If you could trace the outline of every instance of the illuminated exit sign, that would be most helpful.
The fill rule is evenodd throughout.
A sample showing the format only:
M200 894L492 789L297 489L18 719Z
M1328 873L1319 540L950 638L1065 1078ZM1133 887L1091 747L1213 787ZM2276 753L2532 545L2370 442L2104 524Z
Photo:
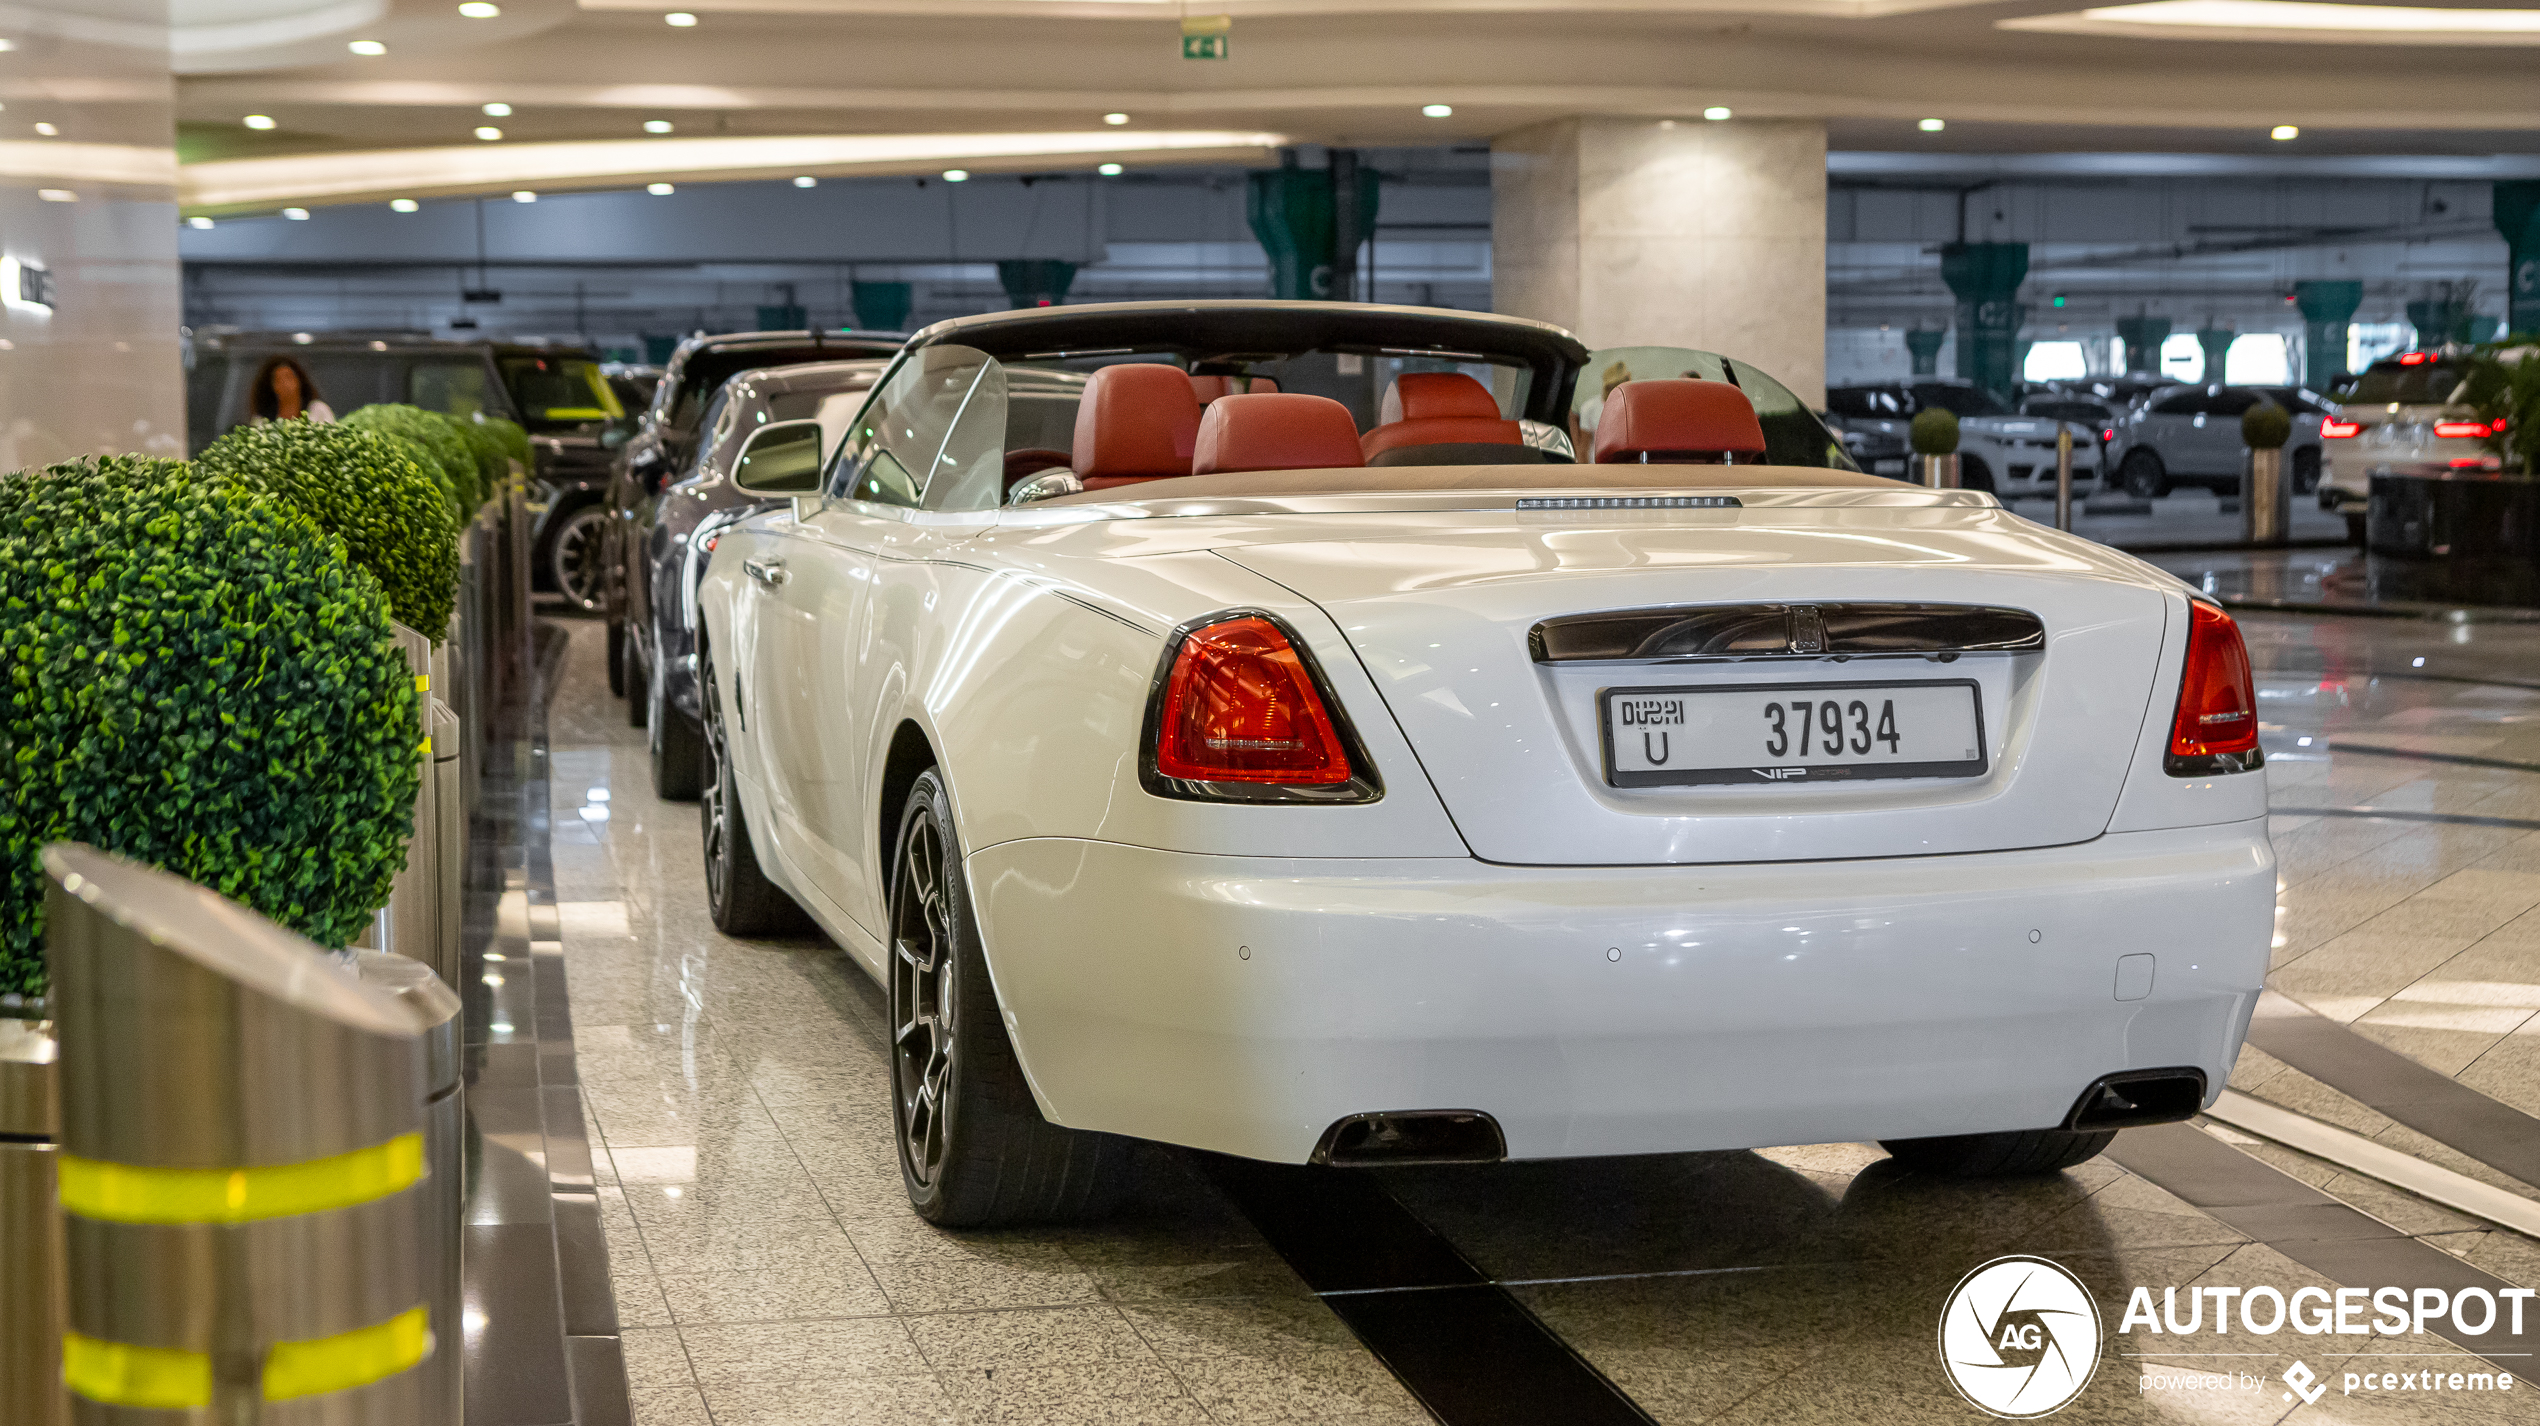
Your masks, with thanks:
M1182 56L1187 60L1225 60L1230 55L1231 16L1222 15L1186 16L1181 20Z

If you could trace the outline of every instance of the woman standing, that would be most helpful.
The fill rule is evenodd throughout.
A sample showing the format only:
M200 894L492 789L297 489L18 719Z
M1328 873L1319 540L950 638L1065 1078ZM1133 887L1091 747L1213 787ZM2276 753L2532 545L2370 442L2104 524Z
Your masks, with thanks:
M336 417L320 396L314 380L300 363L291 357L279 355L268 359L259 369L250 388L251 423L303 418L322 423L332 423Z

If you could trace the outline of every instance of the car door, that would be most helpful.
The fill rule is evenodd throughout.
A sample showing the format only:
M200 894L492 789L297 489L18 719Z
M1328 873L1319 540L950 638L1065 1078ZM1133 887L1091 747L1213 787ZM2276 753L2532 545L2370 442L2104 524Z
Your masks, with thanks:
M2199 471L2194 443L2199 434L2198 421L2203 399L2200 389L2183 388L2155 398L2137 419L2132 443L2152 450L2161 458L2164 468L2173 474L2190 474Z
M2203 440L2211 474L2237 477L2244 469L2247 449L2241 430L2241 417L2260 402L2260 394L2243 389L2224 388L2208 392Z

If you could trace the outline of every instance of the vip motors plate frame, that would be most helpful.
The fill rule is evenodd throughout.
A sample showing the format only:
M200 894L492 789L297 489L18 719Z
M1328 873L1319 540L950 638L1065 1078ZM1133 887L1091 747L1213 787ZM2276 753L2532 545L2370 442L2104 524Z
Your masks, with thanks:
M1957 678L1714 685L1688 684L1618 686L1597 690L1597 726L1605 785L1620 789L1680 786L1756 785L1796 785L1918 778L1968 778L1984 776L1990 768L1981 683L1973 678ZM1976 756L1968 760L1878 763L1808 766L1796 763L1769 770L1750 766L1689 769L1680 772L1618 771L1615 765L1609 702L1616 697L1655 695L1709 695L1765 692L1793 694L1826 690L1852 692L1888 688L1938 688L1963 687L1970 693L1975 724ZM1798 767L1802 775L1775 777L1768 772Z

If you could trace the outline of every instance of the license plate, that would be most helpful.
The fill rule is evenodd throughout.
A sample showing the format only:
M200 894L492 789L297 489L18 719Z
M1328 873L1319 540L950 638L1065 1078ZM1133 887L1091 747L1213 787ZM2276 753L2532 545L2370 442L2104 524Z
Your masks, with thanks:
M1981 776L1987 767L1979 686L1972 679L1892 682L1614 688L1599 693L1606 781L1622 787Z

